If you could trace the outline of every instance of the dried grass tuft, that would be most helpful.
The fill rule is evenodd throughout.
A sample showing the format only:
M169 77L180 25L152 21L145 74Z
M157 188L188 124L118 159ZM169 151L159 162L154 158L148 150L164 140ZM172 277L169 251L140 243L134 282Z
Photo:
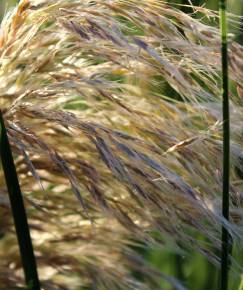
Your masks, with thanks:
M80 289L80 285L100 289L158 289L161 276L182 290L176 281L159 273L140 258L131 245L153 243L164 247L169 236L183 249L195 248L216 264L220 261L214 250L220 249L220 233L223 222L235 240L242 240L243 204L242 162L243 158L242 55L243 48L232 40L229 45L230 79L235 90L231 92L232 129L230 204L231 221L227 224L221 214L222 160L222 126L220 92L220 33L215 27L207 25L164 2L153 0L73 1L64 0L54 1L22 0L13 12L5 17L1 25L0 40L0 105L3 110L9 138L16 157L16 164L31 219L32 232L43 284L46 289ZM12 231L0 241L1 252L0 267L4 276L0 280L3 287L21 282L20 265L18 261L15 246L10 249L8 243L15 243ZM2 175L0 181L0 205L9 215ZM217 12L195 7L195 13L199 13L213 21L217 21ZM131 270L139 271L147 277L143 282L136 280ZM9 219L4 215L3 226L10 232ZM206 240L193 238L198 234ZM17 275L12 276L12 267Z

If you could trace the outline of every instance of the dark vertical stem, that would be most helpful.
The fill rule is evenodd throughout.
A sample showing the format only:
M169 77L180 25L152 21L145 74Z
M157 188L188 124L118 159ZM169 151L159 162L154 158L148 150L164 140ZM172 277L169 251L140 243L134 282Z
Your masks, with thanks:
M183 257L179 254L176 253L175 256L175 264L176 278L178 278L178 280L184 284L186 280L185 278L184 269L184 262Z
M227 221L229 218L229 194L230 172L230 124L229 101L229 92L228 69L228 58L227 35L227 0L219 0L220 16L221 42L222 66L222 87L223 109L223 187L222 210L222 214ZM221 290L228 290L228 277L230 238L229 233L225 226L222 226L222 246L221 269Z
M33 249L27 218L23 200L21 190L19 184L15 166L10 146L7 135L6 129L4 123L3 116L0 110L0 154L7 187L15 226L19 247L24 271L27 288L29 290L40 290L40 285L38 277L36 262Z

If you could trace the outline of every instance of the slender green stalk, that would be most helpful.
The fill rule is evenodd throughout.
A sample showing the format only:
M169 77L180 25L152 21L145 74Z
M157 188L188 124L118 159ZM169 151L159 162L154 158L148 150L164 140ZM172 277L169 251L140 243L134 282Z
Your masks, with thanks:
M184 262L183 257L179 254L176 253L175 256L175 264L176 278L183 283L185 283L186 278L185 280L184 268L183 265L184 267Z
M40 290L40 285L38 277L36 262L33 249L27 218L23 200L21 191L12 154L7 135L1 111L0 112L0 153L3 169L8 190L11 207L17 236L23 266L27 288L29 290Z
M229 195L230 173L230 124L229 101L229 92L228 69L228 58L227 35L227 0L219 0L220 10L220 18L221 40L222 66L222 87L223 109L223 188L222 209L222 213L225 219L229 220ZM226 228L222 225L222 246L221 269L221 290L228 290L228 277L230 238L229 233Z
M243 290L243 281L241 281L239 287L239 289L237 290Z

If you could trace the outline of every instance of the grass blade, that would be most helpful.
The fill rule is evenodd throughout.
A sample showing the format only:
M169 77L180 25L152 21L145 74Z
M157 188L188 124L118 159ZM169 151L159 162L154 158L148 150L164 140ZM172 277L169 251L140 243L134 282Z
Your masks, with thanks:
M222 209L222 213L225 219L229 220L229 194L230 172L230 119L229 106L228 67L228 58L227 35L227 0L219 0L220 10L220 18L221 40L222 67L222 87L223 109L223 188ZM230 238L229 233L223 225L222 230L222 246L221 269L221 290L228 290L228 275Z
M3 169L8 190L11 207L17 236L23 266L27 288L27 289L32 290L40 290L40 285L38 277L36 262L33 249L27 218L23 200L21 191L12 154L9 143L3 118L1 111L0 114L0 152Z

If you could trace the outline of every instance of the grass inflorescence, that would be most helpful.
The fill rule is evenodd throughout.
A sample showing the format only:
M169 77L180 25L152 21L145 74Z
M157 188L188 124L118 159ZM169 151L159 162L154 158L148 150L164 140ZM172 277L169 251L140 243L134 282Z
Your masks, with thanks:
M133 0L93 1L64 0L52 1L20 1L14 12L6 15L1 25L0 40L0 105L4 110L4 117L12 149L16 157L16 167L28 209L34 244L38 253L37 258L43 287L74 290L87 287L102 289L160 289L160 284L164 279L178 289L184 289L179 282L155 269L138 254L133 247L167 247L167 241L173 241L176 254L194 249L203 254L216 266L220 266L221 230L222 224L236 241L242 241L242 153L243 149L242 134L242 47L231 39L229 45L229 79L235 89L232 93L230 107L232 111L231 126L231 169L229 221L222 215L221 206L223 175L222 159L223 155L221 88L221 44L220 31L214 26L210 26L163 1L137 1ZM0 241L0 267L5 278L1 278L3 286L22 282L18 262L14 263L15 275L11 277L9 265L16 259L16 252L6 247L6 242L14 244L11 232ZM219 18L218 13L202 7L194 7L193 11L216 23ZM144 277L142 281L133 276L132 272L140 272ZM4 197L4 186L0 177L0 194ZM12 226L5 217L4 227L8 230ZM8 202L2 202L1 206L7 211Z

